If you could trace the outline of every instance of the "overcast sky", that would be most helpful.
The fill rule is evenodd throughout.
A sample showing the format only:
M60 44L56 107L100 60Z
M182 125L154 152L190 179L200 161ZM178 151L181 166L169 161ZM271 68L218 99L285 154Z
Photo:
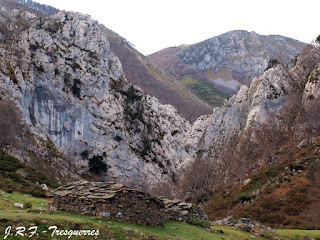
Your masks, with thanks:
M319 16L320 6L320 0L305 0L301 1L293 0L269 0L265 1L253 0L196 0L192 1L188 0L35 0L38 2L53 6L62 10L76 11L88 14L93 18L119 34L135 45L136 49L145 54L149 54L168 47L196 43L232 30L243 30L254 31L262 35L273 34L277 34L297 39L304 42L309 43L320 34Z

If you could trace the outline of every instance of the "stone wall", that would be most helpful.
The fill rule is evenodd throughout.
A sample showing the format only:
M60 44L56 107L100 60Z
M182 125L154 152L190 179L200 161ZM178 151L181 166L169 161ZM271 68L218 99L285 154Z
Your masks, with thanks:
M205 213L201 207L196 206L191 203L187 203L177 199L173 200L165 199L167 198L162 198L162 200L165 206L165 215L167 220L186 221L187 221L192 218L196 218L202 220L207 220L207 215L206 217Z
M51 192L48 197L48 207L49 211L57 211L57 210L87 215L100 216L106 219L117 220L137 223L143 225L164 226L165 220L169 220L186 221L191 218L197 218L205 220L206 216L204 212L201 208L194 206L190 203L186 203L179 200L171 200L153 195L121 184L117 184L110 182L92 182L82 181L63 186Z

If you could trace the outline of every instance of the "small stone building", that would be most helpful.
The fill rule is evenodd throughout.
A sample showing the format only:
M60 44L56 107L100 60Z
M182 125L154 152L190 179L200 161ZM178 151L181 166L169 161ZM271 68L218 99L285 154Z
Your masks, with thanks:
M171 200L153 195L121 184L117 184L110 182L93 182L81 181L57 188L48 195L48 207L49 211L57 211L57 210L87 215L100 216L107 219L125 221L145 225L160 226L164 226L165 221L170 219L180 221L186 221L191 218L206 219L206 215L202 209L191 204L183 202L179 200Z

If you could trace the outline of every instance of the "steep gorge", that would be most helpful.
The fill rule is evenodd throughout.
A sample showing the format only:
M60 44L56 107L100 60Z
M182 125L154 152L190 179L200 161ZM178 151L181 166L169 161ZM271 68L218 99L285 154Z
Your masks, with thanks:
M290 95L294 90L305 91L304 96L299 98L300 103L317 102L319 93L318 86L319 71L316 65L320 62L319 51L315 49L305 56L300 58L289 70L279 65L275 66L254 79L249 87L243 85L238 94L232 97L220 108L214 108L212 115L202 116L192 125L180 115L172 105L163 105L154 97L147 95L139 88L129 84L122 69L122 63L110 47L110 31L84 14L62 11L55 15L41 19L30 13L1 8L1 18L2 26L0 40L0 85L3 95L9 95L16 100L23 113L24 119L34 135L39 146L43 140L53 144L49 146L74 158L74 168L68 172L74 174L76 178L85 177L89 173L99 180L112 180L148 190L162 180L171 181L176 173L182 165L188 165L193 159L206 158L211 159L222 179L221 183L228 180L230 171L220 172L221 161L228 164L233 168L243 170L240 175L251 169L239 168L248 160L244 156L240 162L228 162L218 156L233 138L243 136L254 123L262 124L275 118L282 109L291 102ZM90 172L90 161L94 159L100 159L106 165L105 172ZM46 156L52 161L67 165L71 158L63 158L58 154L53 157ZM263 161L252 164L252 168L259 168L268 162ZM304 86L307 76L310 80ZM19 158L26 161L24 156ZM14 26L21 26L17 30Z

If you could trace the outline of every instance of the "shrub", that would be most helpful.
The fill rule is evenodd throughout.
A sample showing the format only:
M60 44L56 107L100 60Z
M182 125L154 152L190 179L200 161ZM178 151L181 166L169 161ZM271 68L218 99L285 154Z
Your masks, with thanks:
M165 167L162 162L158 162L158 166L161 168L165 168Z
M29 213L41 213L41 210L37 209L30 209L26 211Z
M233 224L237 224L237 220L235 218L231 218L230 217L229 222Z
M123 141L122 137L117 135L117 136L114 137L114 140L118 141L119 143L122 139Z
M267 66L265 70L266 71L271 68L273 68L273 67L278 65L279 64L281 63L276 59L270 59Z
M151 150L152 149L151 142L147 137L143 137L142 141L143 147L142 145L142 149L140 153L140 156L143 157L148 154Z
M252 195L246 192L242 192L244 193L240 193L237 197L237 199L243 202L249 201L255 198L257 196L253 195Z
M294 171L303 170L304 169L302 165L295 163L290 163L289 166L290 170L296 170Z
M241 228L241 231L247 232L251 232L251 229L247 226L245 226Z
M83 159L87 159L89 155L89 152L90 151L86 150L82 152L81 151L80 155Z
M38 72L43 73L44 71L44 69L42 65L38 66L36 68Z
M23 168L24 168L24 166L19 160L12 156L8 155L4 155L2 158L0 155L0 172L16 172L16 170Z
M171 135L174 136L179 133L179 130L175 130L171 132Z
M46 193L41 189L30 189L32 190L28 190L28 193L32 195L33 197L44 198L46 197Z
M109 167L108 165L103 162L103 156L95 155L93 157L89 159L89 172L97 174L100 174L107 171Z
M24 205L25 208L32 208L32 203L30 202L26 202Z
M13 193L13 190L10 188L5 191L8 193Z
M71 91L72 89L72 92L74 95L75 96L79 98L80 98L80 94L81 90L80 87L81 83L80 79L74 79L73 85Z
M130 86L127 91L120 91L121 94L125 96L126 96L126 101L129 102L139 101L141 100L143 96L141 95L139 95L139 91L135 89L133 85L130 85Z
M78 63L74 61L71 66L74 71L77 69L81 69L80 63L79 65Z
M211 227L211 223L208 221L203 220L196 218L191 218L187 220L187 224L188 223L192 225L198 226L202 228L209 228Z
M40 46L39 42L36 41L35 44L30 44L30 50L35 51L39 48L40 48Z

